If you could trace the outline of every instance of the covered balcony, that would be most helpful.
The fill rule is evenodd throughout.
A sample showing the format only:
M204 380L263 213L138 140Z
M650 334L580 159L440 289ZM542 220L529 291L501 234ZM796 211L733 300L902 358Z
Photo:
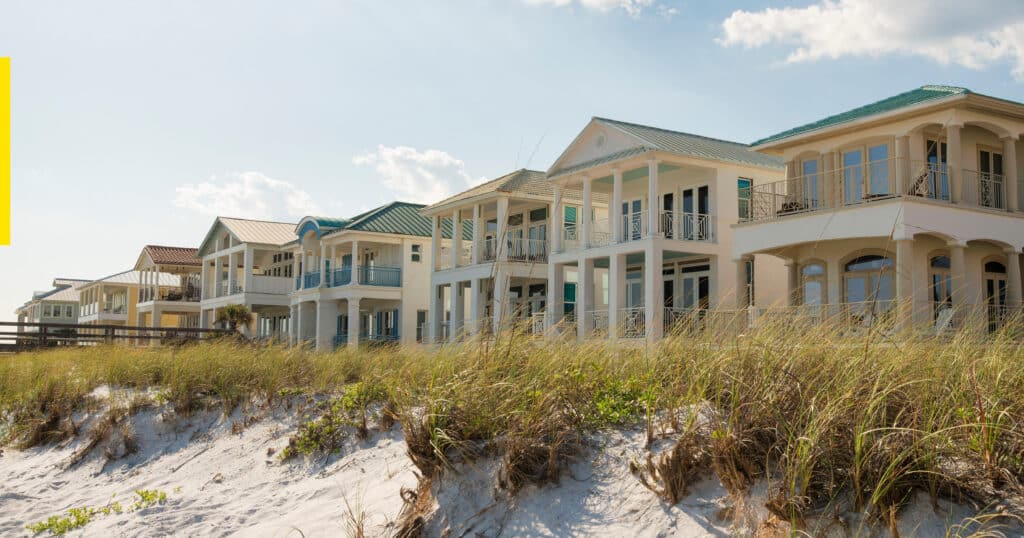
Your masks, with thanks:
M338 288L346 286L401 287L403 282L402 249L399 243L361 241L355 240L343 241L333 244L320 244L311 238L304 240L309 244L295 258L295 268L298 275L294 279L294 291L321 288ZM305 266L312 270L302 271Z
M222 298L245 294L280 295L287 295L292 289L293 261L289 253L278 250L266 250L257 248L251 245L236 246L238 251L226 254L210 256L204 260L203 270L207 277L203 282L207 287L203 291L203 299Z
M432 244L436 244L435 269L441 271L499 261L523 263L546 263L549 250L550 201L540 202L534 199L499 198L493 202L476 204L455 210L450 216L434 216L435 237ZM451 240L453 232L456 238Z

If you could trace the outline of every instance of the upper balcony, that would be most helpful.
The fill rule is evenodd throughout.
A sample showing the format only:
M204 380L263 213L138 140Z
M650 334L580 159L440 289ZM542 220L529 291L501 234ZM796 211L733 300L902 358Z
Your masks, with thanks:
M716 243L716 218L711 214L677 211L657 211L653 221L648 210L643 210L620 216L618 226L613 227L610 219L597 219L592 222L589 232L589 241L584 241L583 227L575 223L568 223L563 227L562 238L562 247L565 252L587 248L596 248L616 244L634 242L654 237L686 242Z
M548 239L508 238L503 242L494 237L490 237L465 246L460 246L458 261L452 258L452 247L446 246L441 248L437 265L438 270L447 270L456 267L463 267L483 263L490 263L500 260L511 262L528 263L548 263L549 244ZM546 234L546 222L543 228ZM477 257L474 263L474 252Z
M749 209L741 212L741 222L764 222L791 216L832 210L898 198L933 202L1000 212L1017 211L1017 204L1013 198L1020 192L1021 178L985 171L953 168L944 163L914 161L898 158L889 158L795 177L777 182L755 185L741 192L740 197L748 201Z
M287 277L282 277L262 275L251 275L247 287L240 279L233 283L223 279L216 288L216 297L224 297L248 293L276 295L287 295L291 290L291 279Z
M365 286L390 287L402 287L402 269L398 267L374 266L357 266L355 270L356 274L356 285ZM325 288L337 288L352 285L353 281L352 275L353 269L350 265L328 271L328 279L323 282ZM294 279L295 291L317 288L321 287L321 271L312 271Z

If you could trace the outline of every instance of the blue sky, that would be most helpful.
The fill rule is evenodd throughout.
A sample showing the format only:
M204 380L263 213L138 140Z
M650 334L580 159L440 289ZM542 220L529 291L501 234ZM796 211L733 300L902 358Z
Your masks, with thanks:
M256 218L295 219L307 212L343 217L397 199L423 203L522 166L545 169L592 116L603 116L745 142L923 84L943 82L1014 100L1024 100L1024 2L932 3L910 0L893 9L880 0L739 3L656 0L494 0L303 2L284 5L278 2L50 2L1 0L0 5L0 56L12 56L13 100L13 246L0 249L0 319L13 319L13 309L56 276L95 278L130 268L143 244L197 245L217 213Z

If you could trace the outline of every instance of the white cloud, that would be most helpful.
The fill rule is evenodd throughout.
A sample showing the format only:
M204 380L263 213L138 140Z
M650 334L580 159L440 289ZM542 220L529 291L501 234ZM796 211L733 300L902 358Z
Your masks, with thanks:
M214 176L208 181L197 183L186 183L176 188L176 196L174 202L176 206L212 216L227 216L256 219L297 219L303 216L317 213L317 206L308 193L289 182L268 177L259 172L250 171L221 178Z
M376 150L353 158L353 164L371 166L381 178L384 187L392 191L401 199L414 202L425 203L435 202L483 181L483 179L474 179L466 171L464 162L443 151L437 150L420 151L414 148L401 146L393 147L379 145Z
M791 63L855 56L876 57L891 54L908 54L926 57L943 65L954 64L979 70L998 62L1010 62L1013 76L1024 80L1024 3L1019 0L977 0L970 2L935 2L931 0L822 0L807 7L768 8L760 11L734 11L722 24L723 36L717 41L724 46L738 45L753 48L775 43L793 47L786 60Z
M586 8L606 12L615 9L621 9L631 15L636 16L640 14L644 9L656 5L654 0L525 0L526 3L532 5L549 5L559 7L578 4ZM675 8L666 8L660 11L664 15L671 15L675 14Z

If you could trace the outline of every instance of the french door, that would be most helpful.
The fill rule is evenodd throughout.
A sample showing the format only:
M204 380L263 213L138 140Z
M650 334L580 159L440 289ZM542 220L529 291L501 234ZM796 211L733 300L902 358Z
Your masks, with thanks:
M1005 181L1003 174L1003 157L1001 153L987 150L980 150L979 153L978 200L980 206L995 208L1005 208L1005 201L1003 191Z
M643 235L643 227L642 204L641 199L637 199L622 202L622 238L626 241L639 240Z
M709 238L708 218L710 203L708 185L683 188L681 192L681 216L682 221L680 227L681 238L685 240L705 240Z
M947 166L947 143L934 140L927 140L927 168L922 177L927 188L926 197L942 200L950 200L950 190ZM914 177L915 184L920 180Z

